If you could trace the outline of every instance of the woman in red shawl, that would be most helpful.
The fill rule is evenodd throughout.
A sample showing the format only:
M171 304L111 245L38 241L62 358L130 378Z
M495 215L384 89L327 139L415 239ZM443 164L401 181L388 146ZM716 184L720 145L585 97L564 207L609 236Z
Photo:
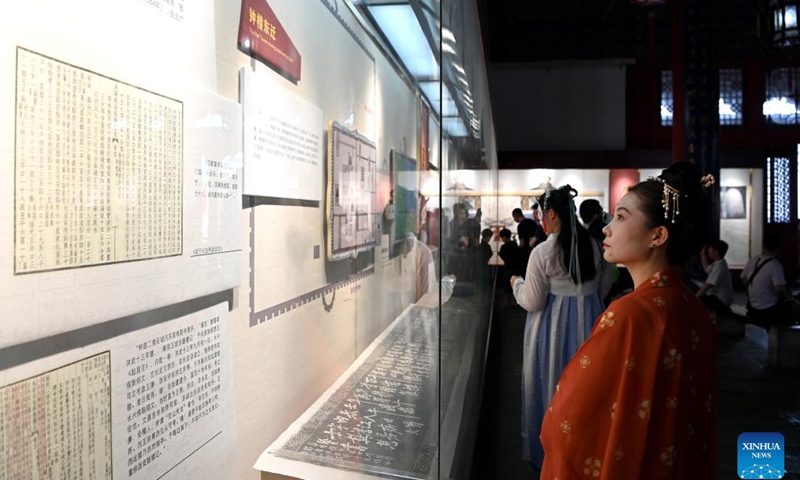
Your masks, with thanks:
M691 163L681 162L663 171L659 177L649 179L631 188L618 204L612 223L605 227L604 257L609 262L626 264L636 287L633 292L612 303L596 323L591 336L577 352L563 372L543 422L541 439L545 452L541 480L598 479L716 479L716 383L717 361L716 330L704 306L683 283L675 268L700 251L705 240L706 204L702 186L713 182L712 178L702 177Z

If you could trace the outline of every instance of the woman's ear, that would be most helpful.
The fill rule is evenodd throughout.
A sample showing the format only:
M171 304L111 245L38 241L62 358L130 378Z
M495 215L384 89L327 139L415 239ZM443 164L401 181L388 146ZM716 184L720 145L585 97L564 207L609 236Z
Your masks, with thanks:
M651 230L651 235L652 235L650 243L651 248L655 248L663 245L667 242L669 235L668 229L664 226L658 226Z

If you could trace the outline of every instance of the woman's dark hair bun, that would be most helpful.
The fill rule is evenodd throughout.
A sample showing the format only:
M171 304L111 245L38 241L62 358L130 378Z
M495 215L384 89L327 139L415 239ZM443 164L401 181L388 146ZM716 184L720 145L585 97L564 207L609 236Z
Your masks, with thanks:
M666 169L664 169L659 177L665 181L669 185L683 193L685 195L690 197L698 195L703 196L703 189L701 181L702 177L701 173L694 164L688 161L676 162Z
M578 196L578 191L573 187L569 184L563 185L565 186L560 187L560 190L567 192L569 196L574 198Z
M539 198L538 203L541 204L543 210L555 209L556 210L562 210L568 207L570 197L574 199L578 195L578 191L570 185L566 184L556 189L551 189L547 191Z
M708 213L706 193L701 182L702 176L696 166L690 162L682 161L671 165L660 174L658 180L649 179L633 187L628 191L639 196L642 209L649 221L649 228L664 226L669 230L669 242L667 246L667 258L670 264L679 265L700 251L707 240ZM664 183L680 192L677 211L671 206L670 212L665 212L663 202L665 194Z

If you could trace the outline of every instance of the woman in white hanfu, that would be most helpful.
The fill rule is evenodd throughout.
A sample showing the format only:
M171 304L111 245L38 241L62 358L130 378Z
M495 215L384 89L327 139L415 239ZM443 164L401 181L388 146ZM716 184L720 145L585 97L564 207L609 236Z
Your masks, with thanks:
M528 261L525 279L515 276L510 279L517 303L528 311L524 337L522 396L522 425L523 459L531 461L537 469L541 468L544 455L539 439L544 414L553 394L561 372L581 344L590 336L595 319L604 311L603 299L611 286L611 269L603 259L602 247L577 220L574 198L578 191L567 185L556 190L548 190L539 199L543 216L542 225L548 235L547 240L534 249Z

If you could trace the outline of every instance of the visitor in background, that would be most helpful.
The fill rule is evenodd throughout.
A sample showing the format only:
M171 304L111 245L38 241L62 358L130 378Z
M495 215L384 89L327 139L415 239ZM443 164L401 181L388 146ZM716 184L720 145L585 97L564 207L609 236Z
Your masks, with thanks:
M513 220L518 223L517 228L517 235L520 246L527 259L533 247L531 241L534 237L538 224L534 220L524 217L523 211L519 208L517 208L512 211Z
M532 218L539 226L541 223L541 211L538 203L534 203L532 207L531 206L532 214Z
M466 206L457 202L453 207L454 217L449 224L448 245L444 252L445 258L445 270L448 274L452 274L458 278L461 285L470 285L474 282L479 281L479 277L484 269L479 265L480 259L479 250L480 226L475 220L470 218Z
M541 439L546 455L541 478L618 480L623 479L716 479L717 334L708 311L684 284L679 273L680 266L702 249L707 222L706 197L701 185L709 185L714 179L701 176L692 163L680 161L663 171L661 175L633 186L617 205L613 221L605 227L605 259L613 263L623 263L628 267L636 287L633 292L614 302L598 320L592 333L564 370L544 420Z
M492 230L487 228L481 232L481 241L480 245L481 251L481 261L482 265L487 266L489 261L493 255L493 251L490 242L494 234L493 234Z
M498 255L503 261L504 265L504 269L508 274L507 278L513 275L522 275L525 269L524 254L520 246L515 243L511 238L512 233L509 229L505 228L500 231L499 236L502 243Z
M480 224L474 219L469 218L468 210L464 204L456 203L453 206L454 219L450 222L449 237L451 246L457 251L471 251L477 249L479 243L480 231Z
M579 210L581 219L590 235L601 243L606 239L602 229L607 225L606 215L599 201L592 199L587 199L581 203ZM609 305L615 299L628 292L633 290L633 282L626 268L613 264L609 267L612 269L612 284L607 294L604 299L604 304Z
M417 270L415 297L414 303L430 307L437 307L448 301L452 294L456 283L456 275L444 275L439 281L437 279L433 253L429 247L409 232L406 236L405 255L414 255Z
M740 277L741 281L746 284L748 297L747 310L747 316L754 324L767 328L774 324L790 323L790 296L786 284L783 267L776 257L781 245L781 238L775 235L766 235L763 240L762 254L752 258L748 261Z
M450 222L449 235L449 242L452 247L457 250L461 250L466 248L469 241L467 231L468 210L462 203L457 203L452 206L453 214L453 218Z
M522 416L523 458L533 463L536 468L541 468L544 455L539 439L542 419L563 368L578 348L589 335L595 320L603 309L602 299L610 282L610 273L603 266L601 247L578 222L574 197L578 192L568 185L556 190L548 190L539 200L543 214L542 225L548 236L546 241L533 250L527 265L525 278L514 276L511 281L517 303L529 312L526 320L523 357Z
M587 199L581 203L579 211L582 222L592 236L601 242L605 239L605 235L603 233L603 229L606 224L603 218L603 208L597 199Z
M710 311L725 313L729 311L734 299L733 284L728 264L724 257L728 250L728 244L720 239L712 242L701 251L701 261L707 277L696 295Z

